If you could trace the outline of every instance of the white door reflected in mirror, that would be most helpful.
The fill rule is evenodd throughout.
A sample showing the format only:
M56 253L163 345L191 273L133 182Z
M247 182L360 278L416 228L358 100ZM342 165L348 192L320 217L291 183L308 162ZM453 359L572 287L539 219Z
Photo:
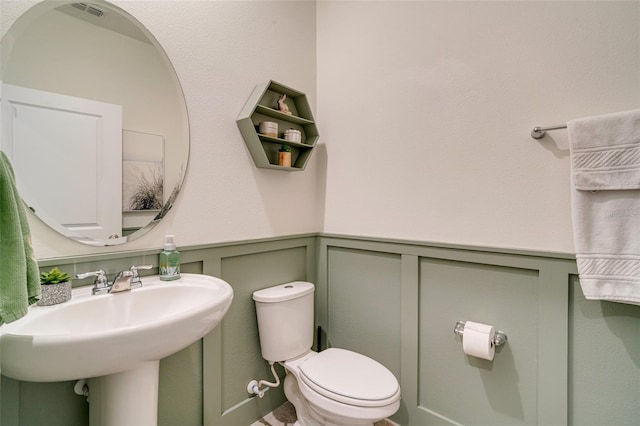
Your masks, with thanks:
M67 236L100 240L119 238L122 232L122 106L5 84L2 89L2 149L12 161L18 188L30 210L49 223L59 225Z

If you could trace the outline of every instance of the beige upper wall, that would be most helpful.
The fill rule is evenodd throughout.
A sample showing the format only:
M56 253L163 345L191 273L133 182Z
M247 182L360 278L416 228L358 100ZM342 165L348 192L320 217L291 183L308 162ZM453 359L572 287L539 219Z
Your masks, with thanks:
M479 2L391 1L359 2L321 1L317 3L318 121L328 153L324 228L325 232L566 252L573 252L570 204L568 143L566 130L552 132L540 143L529 136L532 127L558 124L574 118L640 107L640 2Z
M191 129L191 155L186 181L175 208L152 232L123 247L94 248L66 241L35 219L31 223L38 258L161 247L165 233L174 233L180 246L320 231L369 236L572 252L567 131L554 131L551 138L539 143L528 136L532 126L563 123L572 118L636 108L640 103L640 2L605 2L261 1L117 1L112 2L132 14L154 34L174 64L186 97ZM234 122L255 84L272 78L308 93L319 125L321 143L305 172L292 174L255 168ZM33 1L0 0L3 33Z
M319 231L321 214L317 202L317 165L313 157L303 174L256 169L235 123L238 114L256 85L271 79L293 87L307 94L315 111L316 77L316 6L314 2L286 1L247 2L241 1L143 1L117 0L112 3L127 11L148 28L164 48L176 70L185 95L189 116L191 136L189 167L182 191L175 206L157 227L139 239L125 245L108 248L94 248L66 240L32 217L31 223L36 257L45 258L102 252L162 247L165 233L175 234L177 244L181 246L258 238ZM22 12L39 1L0 0L3 35Z

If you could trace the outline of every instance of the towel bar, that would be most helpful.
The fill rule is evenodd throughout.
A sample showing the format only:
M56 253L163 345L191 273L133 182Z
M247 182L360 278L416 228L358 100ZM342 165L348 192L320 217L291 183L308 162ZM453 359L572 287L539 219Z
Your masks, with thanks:
M545 127L534 127L532 131L531 132L531 137L535 139L539 139L543 138L546 133L546 131L551 130L564 129L568 128L566 124L562 125L558 125Z

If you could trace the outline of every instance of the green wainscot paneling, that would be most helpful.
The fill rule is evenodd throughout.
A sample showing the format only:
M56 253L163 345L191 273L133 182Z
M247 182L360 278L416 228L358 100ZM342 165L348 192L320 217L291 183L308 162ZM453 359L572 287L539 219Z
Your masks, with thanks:
M327 303L318 321L329 326L327 333L330 344L347 346L376 357L389 357L384 363L397 375L402 387L401 409L391 419L402 425L473 424L511 425L526 424L551 425L567 424L567 394L568 274L575 270L575 262L556 256L547 257L509 251L502 252L456 246L323 235L320 239L318 274L320 293L326 292ZM460 338L452 333L457 320L468 320L492 324L507 331L510 341L496 355L494 361L481 360L464 355Z
M202 341L198 341L186 348L160 361L158 407L158 426L193 425L203 425L203 391L203 366Z
M268 378L265 362L260 355L255 314L250 296L254 289L298 279L314 280L316 272L316 237L305 235L234 243L193 247L181 247L181 271L218 276L228 281L234 289L234 301L228 317L215 329L200 341L160 361L158 424L162 426L249 425L285 401L281 389L270 392L262 399L248 395L246 391L247 377L260 379ZM3 376L1 385L0 412L0 424L7 426L86 426L89 420L87 399L72 392L75 381L55 383L33 383L17 381ZM56 266L70 274L104 269L111 278L117 271L127 269L133 264L153 264L155 269L144 271L144 275L157 274L158 250L137 251L44 260L39 261L42 270ZM92 280L74 280L74 286L91 285Z
M256 398L248 395L246 389L249 382L254 379L274 380L267 362L262 359L260 347L255 309L252 293L257 290L286 282L300 280L314 280L306 274L306 246L279 250L226 257L222 259L222 278L234 286L234 303L227 314L221 328L223 369L222 376L223 389L222 404L225 425L248 424L254 422L256 412L262 416L269 412L270 404L263 404L255 410L245 411L252 416L243 417L237 409L244 404L254 404ZM277 406L286 401L281 387L267 391L265 398L272 399ZM284 370L278 369L282 375Z
M425 422L431 423L447 418L451 424L488 424L496 426L537 425L538 357L538 335L538 274L535 270L423 258L420 260L418 362L418 403ZM493 325L507 333L509 343L499 348L492 361L466 355L462 349L462 339L451 332L458 320L468 320Z
M252 291L291 280L308 280L316 283L316 321L323 329L322 346L339 346L362 352L383 363L399 378L402 388L401 409L391 419L403 426L507 424L512 425L637 426L640 412L640 306L585 300L579 287L575 262L571 255L317 234L181 248L183 271L223 277L235 290L234 304L224 322L202 340L160 362L159 424L166 426L247 426L285 401L281 388L267 392L263 400L245 393L248 379L272 379L266 362L261 359ZM87 425L89 408L84 398L72 393L74 382L28 383L1 377L0 420L3 426ZM460 338L452 333L458 319L490 323L506 332L509 340L491 363L463 355ZM158 249L40 261L41 269L57 266L71 274L104 268L111 275L134 264L157 264ZM74 285L89 285L91 280L75 280ZM156 268L144 273L158 273Z
M328 313L329 346L349 349L366 355L383 364L399 378L401 369L400 344L401 295L400 291L401 279L401 259L399 255L372 251L366 251L335 247L330 247L328 251Z
M391 419L400 424L414 426L443 425L512 425L637 426L640 413L640 306L585 300L580 288L574 259L571 255L356 237L321 235L319 239L318 264L318 293L323 295L317 315L319 324L326 326L329 342L367 351L373 335L381 342L398 347L377 350L389 354L400 354L402 401L400 411ZM508 343L498 350L493 361L476 359L463 354L461 339L452 332L457 320L469 320L493 324L507 333ZM370 330L363 330L358 315L370 318L369 306L375 306L375 312L384 312L384 320L375 317ZM358 332L350 332L349 322L354 322ZM400 339L393 329L400 323ZM381 285L386 299L381 302Z
M4 426L20 425L47 426L65 426L70 425L87 426L89 421L88 405L85 398L75 394L73 390L75 382L40 383L24 382L18 381L2 376L1 395L1 402L2 406L0 424Z
M640 306L603 301L592 301L584 299L577 276L570 276L571 301L570 305L569 368L570 411L569 415L570 425L600 425L633 426L640 425Z

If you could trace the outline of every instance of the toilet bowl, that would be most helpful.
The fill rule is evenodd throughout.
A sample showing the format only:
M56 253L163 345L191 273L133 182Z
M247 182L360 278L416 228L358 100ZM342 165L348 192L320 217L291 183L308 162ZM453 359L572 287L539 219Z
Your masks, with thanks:
M394 375L380 363L364 355L344 349L330 348L320 352L311 351L313 336L313 297L314 287L312 283L298 281L257 291L253 295L256 305L261 347L263 358L272 363L277 362L284 366L286 373L284 388L286 397L295 406L299 426L340 425L370 425L394 414L400 406L400 387Z
M296 407L297 412L306 412L309 425L368 425L392 415L398 410L400 403L400 387L392 373L382 365L370 358L351 351L335 348L330 348L320 353L310 352L300 358L283 363L287 373L285 380L285 395ZM296 380L298 392L305 399L296 405L293 400L300 396L289 393L297 391L296 387L286 382Z

